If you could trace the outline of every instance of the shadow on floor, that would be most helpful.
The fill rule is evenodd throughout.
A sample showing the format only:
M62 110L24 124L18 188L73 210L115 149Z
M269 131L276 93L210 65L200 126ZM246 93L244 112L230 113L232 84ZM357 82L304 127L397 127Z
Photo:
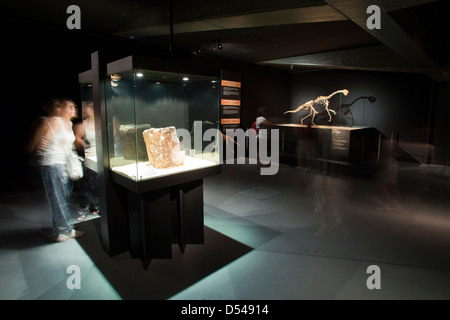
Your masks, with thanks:
M43 233L41 229L20 229L22 230L6 231L2 231L0 235L0 249L13 250L19 250L30 249L44 245L49 244L49 238Z
M173 245L173 258L166 260L153 260L148 269L144 270L139 259L131 259L128 251L110 258L103 250L97 233L99 218L81 224L79 229L87 232L85 236L78 239L79 245L83 248L100 271L124 300L160 300L167 299L186 288L202 279L252 250L251 248L219 233L205 226L205 245L188 245L182 255L177 245Z

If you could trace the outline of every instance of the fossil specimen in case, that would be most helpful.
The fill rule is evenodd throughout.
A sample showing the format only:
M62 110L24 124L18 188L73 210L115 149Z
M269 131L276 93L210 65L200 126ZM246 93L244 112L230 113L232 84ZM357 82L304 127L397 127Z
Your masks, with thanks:
M184 151L181 151L181 147L180 142L177 136L175 127L171 126L172 127L158 128L152 128L144 131L143 134L149 160L149 164L157 168L167 168L184 165L185 155Z
M136 159L136 152L139 159L145 159L147 154L144 146L142 134L147 129L151 128L150 124L135 125L129 124L131 125L121 125L119 130L120 134L120 138L122 142L123 148L123 154L125 159Z

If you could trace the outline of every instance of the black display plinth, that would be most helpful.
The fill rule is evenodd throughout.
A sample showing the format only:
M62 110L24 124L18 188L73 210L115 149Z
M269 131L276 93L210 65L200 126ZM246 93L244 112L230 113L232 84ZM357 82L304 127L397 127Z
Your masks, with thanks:
M220 172L220 166L212 167L160 178L141 181L133 181L116 172L110 171L113 182L122 186L127 194L127 209L129 224L129 251L132 258L140 259L146 270L153 259L172 259L172 244L177 244L183 254L188 244L204 244L203 178Z
M280 157L282 162L295 165L297 164L299 156L305 154L313 160L319 162L326 162L342 166L348 168L350 172L362 173L360 169L367 163L372 162L379 157L379 152L381 133L376 129L372 127L353 127L333 126L315 125L311 126L296 124L277 124L272 127L281 131L280 138ZM305 148L310 148L308 153L303 152Z

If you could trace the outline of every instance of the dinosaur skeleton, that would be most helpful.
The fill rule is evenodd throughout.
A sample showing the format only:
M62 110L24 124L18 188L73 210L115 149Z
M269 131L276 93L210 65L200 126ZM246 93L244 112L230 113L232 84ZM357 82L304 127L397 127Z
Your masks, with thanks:
M338 90L327 96L320 96L314 100L311 100L298 107L297 109L293 110L286 111L284 114L289 113L296 113L302 110L306 110L306 111L310 110L310 113L308 115L301 119L301 124L303 124L303 120L311 116L312 116L312 118L311 123L315 125L314 121L315 117L318 113L314 107L315 104L320 104L324 106L326 111L328 114L329 118L328 122L331 122L332 118L331 113L336 114L336 111L328 108L329 104L329 99L335 95L336 94L341 93L345 95L346 96L348 95L349 91L345 89L341 90Z

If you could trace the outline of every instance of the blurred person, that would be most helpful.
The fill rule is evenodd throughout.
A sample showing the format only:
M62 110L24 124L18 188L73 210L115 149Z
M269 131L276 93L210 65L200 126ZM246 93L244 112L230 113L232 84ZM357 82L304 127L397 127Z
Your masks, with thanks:
M67 157L72 150L75 138L72 129L72 124L71 120L76 116L76 110L75 103L69 99L53 99L43 108L47 116L38 118L33 125L31 135L27 143L26 148L27 153L33 156L35 160L35 164L39 166L43 185L52 213L52 241L59 242L82 236L84 232L76 231L70 221L70 208L69 204L71 188L70 187L70 180L66 169Z
M394 211L401 212L403 211L403 207L401 199L400 191L398 187L398 176L400 168L398 160L399 152L397 144L389 141L384 141L381 146L381 158L377 170L373 176L377 188L376 197L377 197L376 201L378 205L377 209L384 211Z
M260 159L259 152L261 144L261 141L265 141L267 148L269 148L269 145L268 140L269 142L268 130L260 130L263 129L268 129L272 124L271 122L267 120L267 112L265 107L262 107L257 110L255 125L255 126L257 133L258 142L257 155L257 169L261 168L262 167L268 167L271 165L269 164L261 164Z
M96 182L97 174L85 166L83 166L83 178L75 182L74 197L76 203L78 215L78 221L84 221L88 213L92 210L92 215L98 215L100 212L100 206ZM74 124L75 144L78 154L88 158L96 157L95 134L94 111L94 106L92 101L88 101L85 108L86 114L82 122L75 125Z
M318 150L323 162L323 174L327 176L329 168L328 162L329 163L330 154L331 150L331 137L327 134L327 130L319 130L318 133L317 140Z
M120 130L121 123L118 116L116 115L114 116L113 117L113 129L114 149L114 155L115 157L119 157L123 156L123 148L122 139L121 135Z
M73 126L75 137L75 146L78 154L85 157L94 156L96 155L95 140L95 133L94 110L94 106L92 101L88 101L86 104L85 111L82 121L75 124L75 122Z
M317 235L323 235L328 228L330 232L337 229L333 229L342 226L344 223L344 217L343 212L348 199L352 197L353 184L347 179L319 174L311 175L308 181L309 185L309 189L308 193L312 194L314 198L314 211L321 216L321 222L318 226Z
M296 128L295 132L297 137L297 145L296 149L297 157L297 169L301 169L303 166L303 172L307 172L313 168L313 164L316 158L316 141L311 122L309 122L306 127Z

